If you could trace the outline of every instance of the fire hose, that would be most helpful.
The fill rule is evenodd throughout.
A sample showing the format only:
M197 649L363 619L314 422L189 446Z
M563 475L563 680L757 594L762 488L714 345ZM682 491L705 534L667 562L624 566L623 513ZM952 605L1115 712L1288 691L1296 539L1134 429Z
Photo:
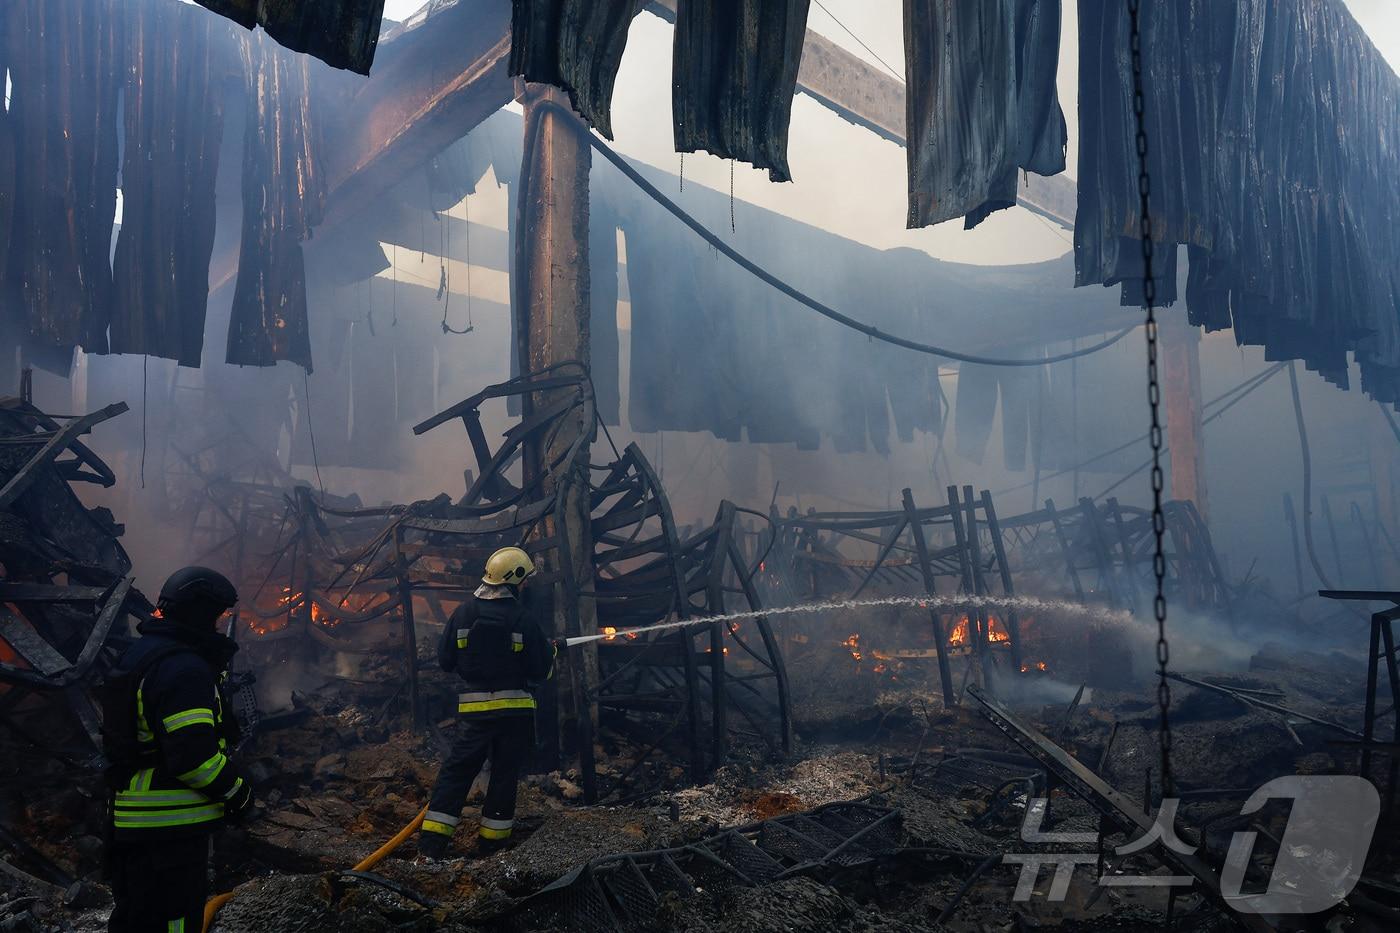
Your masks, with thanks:
M421 826L427 812L425 805L414 818L395 835L374 852L356 864L352 870L356 872L369 871L411 837ZM202 931L208 932L218 911L233 898L235 892L231 891L216 895L205 904Z

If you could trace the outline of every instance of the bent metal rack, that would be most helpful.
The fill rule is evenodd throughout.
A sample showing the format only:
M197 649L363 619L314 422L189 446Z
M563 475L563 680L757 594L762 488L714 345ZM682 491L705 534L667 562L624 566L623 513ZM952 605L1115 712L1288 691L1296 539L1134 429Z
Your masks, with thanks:
M400 691L415 727L446 709L446 690L431 689L419 675L430 666L419 655L419 622L446 625L452 608L476 588L484 559L499 546L518 545L532 552L539 569L530 586L543 629L555 635L603 634L659 622L762 609L757 589L735 538L735 505L722 502L712 526L680 536L664 491L639 447L631 444L606 465L581 464L582 440L598 429L591 382L583 366L570 362L485 389L414 427L418 435L460 419L478 466L465 495L373 509L328 505L302 485L288 492L284 531L265 566L256 569L265 582L245 612L248 630L262 639L297 639L349 656L388 651L403 656ZM792 731L785 667L767 620L760 616L740 624L709 622L633 638L619 635L588 649L570 651L558 677L540 685L538 723L545 764L555 768L564 754L576 755L585 799L620 793L640 766L658 752L685 763L696 780L721 763L731 742L752 742L774 752L791 749ZM601 788L593 757L595 722L636 740L645 750L607 788ZM493 450L482 426L481 406L497 399L519 399L526 412ZM397 609L400 646L360 638L355 625L389 618Z

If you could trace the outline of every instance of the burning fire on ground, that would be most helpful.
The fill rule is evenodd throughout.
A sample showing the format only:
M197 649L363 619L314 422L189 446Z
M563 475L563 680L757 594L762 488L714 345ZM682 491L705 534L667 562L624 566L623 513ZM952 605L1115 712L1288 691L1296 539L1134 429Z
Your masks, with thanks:
M861 649L859 633L853 633L840 643L849 651L859 670L867 655L876 662L870 669L872 674L888 674L892 680L897 679L897 673L901 662L897 659L876 649Z
M969 615L963 615L949 636L948 642L951 648L969 650L972 646L972 625ZM988 616L985 621L987 643L993 645L1010 645L1010 637L1003 623L994 616Z
M255 602L253 611L244 617L249 630L260 637L286 629L294 616L308 604L304 591L295 591L289 586L284 586L273 603L259 607ZM338 607L351 614L362 615L370 612L381 602L379 595L371 593L358 597L346 596L337 600ZM312 623L326 629L334 628L340 625L342 620L324 609L313 597L309 602L309 616Z

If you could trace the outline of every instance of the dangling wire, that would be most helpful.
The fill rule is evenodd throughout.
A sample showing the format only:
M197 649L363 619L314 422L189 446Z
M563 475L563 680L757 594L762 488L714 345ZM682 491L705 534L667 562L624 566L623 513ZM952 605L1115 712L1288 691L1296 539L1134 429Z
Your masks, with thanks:
M470 214L469 207L470 195L462 200L467 229L466 234L465 258L466 266L466 279L467 323L465 327L461 329L454 328L448 324L447 308L449 303L444 302L444 311L441 326L444 334L464 335L474 331L474 326L472 318L471 245ZM449 280L444 273L443 286L449 285ZM450 229L446 241L448 250L450 248ZM447 220L442 218L443 226L447 227ZM447 293L450 301L450 288Z
M306 405L306 419L317 483L323 497L325 496L325 490L320 471L316 443L312 421L311 406L309 394L309 375L304 369L304 397Z
M371 281L373 276L362 280L360 290L361 305L365 312L365 318L371 337L377 336L374 326L373 314Z
M679 179L679 183L680 192L684 190L684 153L683 151L679 153L680 158Z
M147 400L148 396L147 383L147 371L149 356L143 354L142 408L142 438L140 464L140 485L143 490L146 486L144 473L145 469L147 447Z
M463 200L465 248L464 252L466 266L465 270L466 280L465 286L467 307L467 331L474 329L473 314L472 282L471 231L470 208L470 193Z
M1131 36L1130 43L1133 84L1133 110L1136 127L1136 150L1139 164L1140 238L1144 270L1144 298L1146 319L1148 394L1151 417L1149 436L1151 451L1152 524L1154 543L1152 567L1155 581L1153 611L1157 626L1156 657L1158 669L1157 695L1159 711L1160 790L1163 799L1174 795L1170 760L1172 739L1169 717L1171 693L1167 672L1169 649L1166 634L1167 604L1165 594L1166 563L1164 541L1166 526L1163 506L1164 474L1161 462L1163 436L1160 414L1161 392L1158 367L1158 328L1155 310L1156 289L1153 266L1152 223L1150 209L1150 177L1148 169L1148 141L1146 131L1140 0L1129 0Z
M731 233L736 233L734 193L735 160L730 159L730 184L729 199L731 226Z

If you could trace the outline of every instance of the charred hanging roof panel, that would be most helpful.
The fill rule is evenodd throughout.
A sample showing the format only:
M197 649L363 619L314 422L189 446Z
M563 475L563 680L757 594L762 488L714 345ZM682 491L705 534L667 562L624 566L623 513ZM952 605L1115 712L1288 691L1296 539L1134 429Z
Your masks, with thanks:
M1394 235L1400 212L1400 81L1340 0L1245 0L1234 2L1144 0L1142 18L1154 241L1169 271L1182 244L1189 251L1188 310L1192 323L1216 330L1233 327L1238 343L1265 347L1270 359L1299 359L1339 386L1348 386L1348 352L1359 362L1364 391L1383 402L1400 403L1400 242ZM1079 284L1122 284L1124 304L1139 304L1143 293L1128 21L1126 6L1080 0L1080 164L1075 256Z
M117 188L117 78L124 20L113 0L11 0L0 12L6 22L11 98L8 118L15 140L14 201L11 242L3 274L7 301L23 315L22 329L33 344L67 353L77 344L92 352L106 352L113 282L109 261Z
M113 261L117 303L110 328L113 353L142 353L177 360L184 366L198 367L201 362L215 225L215 185L224 126L225 86L241 69L231 25L185 4L137 2L129 7L130 34L122 89L126 140L122 170L123 220Z
M229 332L227 363L266 366L286 359L312 370L307 317L305 272L301 243L321 220L325 197L325 181L321 166L318 126L312 116L309 72L306 59L285 52L265 37L254 34L244 44L244 73L248 98L243 173L243 226L242 247Z
M229 18L248 29L260 24L276 42L294 51L310 54L334 67L369 75L378 42L383 12L384 0L209 0L196 0L205 8Z
M707 151L722 158L740 160L768 170L772 181L791 181L787 158L789 121L806 28L810 0L678 0L673 61L673 112L675 147L678 152Z
M566 91L575 110L589 123L611 141L610 104L631 21L640 9L635 0L512 0L511 75L522 75L529 81L551 84Z
M1056 87L1061 25L1061 0L905 0L906 114L909 185L909 228L928 226L965 215L967 229L975 226L992 212L1016 205L1018 171L1054 176L1064 170L1067 133Z

